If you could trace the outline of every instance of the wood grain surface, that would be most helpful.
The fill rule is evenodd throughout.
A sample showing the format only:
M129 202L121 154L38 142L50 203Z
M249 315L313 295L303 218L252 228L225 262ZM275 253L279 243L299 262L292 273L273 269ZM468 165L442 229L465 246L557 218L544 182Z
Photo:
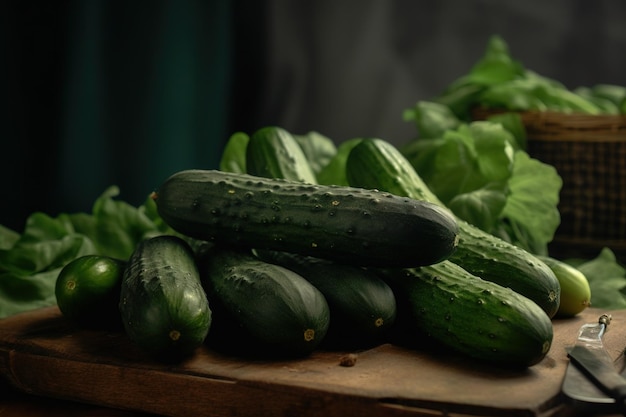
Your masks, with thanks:
M46 308L0 320L0 372L11 385L26 393L127 410L133 410L175 417L202 416L369 416L562 416L567 412L567 405L559 392L568 361L566 348L574 343L578 329L584 322L595 321L603 311L589 309L575 318L554 320L555 337L549 354L539 364L524 370L498 369L446 351L411 349L390 344L383 344L364 351L354 352L320 350L303 359L279 361L248 360L219 353L202 346L189 360L174 365L163 364L150 360L120 332L76 330L67 323L56 308ZM621 361L626 341L626 311L612 311L613 321L604 343L616 361ZM356 354L354 366L340 366L346 354Z

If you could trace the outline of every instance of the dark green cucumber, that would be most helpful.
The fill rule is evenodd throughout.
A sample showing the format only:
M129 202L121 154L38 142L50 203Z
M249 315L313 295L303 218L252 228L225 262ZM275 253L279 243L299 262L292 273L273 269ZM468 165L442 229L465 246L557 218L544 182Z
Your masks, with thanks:
M137 246L130 259L124 273L119 306L125 331L132 341L155 357L165 360L177 360L189 355L204 342L211 324L211 311L200 278L193 253L188 244L178 237L162 235L144 241Z
M250 138L246 151L246 169L248 174L269 178L280 178L312 184L316 184L316 177L298 141L287 131L279 127L269 126L255 131Z
M394 266L418 266L435 263L448 257L456 247L456 222L447 210L430 203L394 196L388 193L349 187L314 185L211 170L188 170L178 172L165 181L154 195L159 215L170 227L184 235L212 242L250 248L286 251L359 265Z
M396 301L393 291L374 271L363 268L285 252L267 251L257 251L257 255L265 261L275 263L291 270L303 277L321 291L328 303L332 319L324 344L333 347L363 348L383 341L396 321Z
M309 354L321 343L327 332L330 318L329 307L322 293L306 280L294 272L280 266L265 262L253 256L251 252L243 252L228 250L217 250L208 256L202 274L203 283L213 310L213 322L209 339L212 345L227 352L241 355L259 357L271 356L276 357L301 356Z
M399 306L399 315L405 312L409 318L403 322L408 332L418 339L417 344L424 343L424 334L451 349L478 360L511 367L528 367L540 362L549 351L553 338L553 329L551 319L536 303L512 290L474 276L452 262L446 261L436 265L407 269L382 270L381 274L394 290Z
M512 289L536 302L552 318L558 310L560 297L560 285L553 271L539 259L526 251L492 235L456 217L459 228L459 240L457 249L448 259L474 275ZM444 207L443 203L431 192L408 161L392 144L379 139L365 139L353 148L346 163L347 176L352 187L375 188L397 195L425 201Z

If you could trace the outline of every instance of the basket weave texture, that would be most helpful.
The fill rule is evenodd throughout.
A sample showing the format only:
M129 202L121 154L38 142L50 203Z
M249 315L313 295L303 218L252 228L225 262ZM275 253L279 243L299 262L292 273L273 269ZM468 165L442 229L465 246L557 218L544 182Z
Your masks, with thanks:
M559 209L561 216L561 223L554 238L580 244L588 243L595 246L612 246L618 248L626 247L626 115L593 115L551 112L535 112L529 111L519 113L526 128L528 152L530 156L555 167L564 182L560 195ZM496 112L491 110L477 109L473 117L479 121Z

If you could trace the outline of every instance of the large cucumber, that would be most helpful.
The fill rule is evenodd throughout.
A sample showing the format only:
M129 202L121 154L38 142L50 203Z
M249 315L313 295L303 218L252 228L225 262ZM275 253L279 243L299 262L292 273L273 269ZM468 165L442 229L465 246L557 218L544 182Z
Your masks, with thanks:
M448 257L456 247L457 225L449 211L430 203L392 195L388 193L349 187L314 185L211 170L187 170L176 173L164 182L154 195L159 215L175 230L187 236L217 243L259 249L286 251L360 265L391 266L420 266L438 262Z
M454 350L479 360L512 367L528 367L541 361L549 351L553 338L553 329L551 320L537 304L512 290L474 276L452 262L445 261L436 265L407 269L382 270L381 274L394 290L399 307L399 316L405 312L403 323L414 338L420 338L425 335ZM419 343L426 343L421 338Z
M286 252L266 251L257 251L257 256L266 261L280 265L294 271L315 286L325 297L329 306L331 317L330 328L323 344L331 347L352 348L364 348L381 342L387 337L396 320L396 302L394 294L390 287L372 270L356 266L343 264Z
M207 257L202 268L202 280L214 313L209 343L220 350L241 355L264 357L270 356L277 357L300 356L309 354L321 343L327 332L330 318L328 305L322 293L306 280L291 270L259 260L249 252L243 252L217 249Z
M459 241L457 249L448 259L474 275L512 289L536 302L552 318L558 310L560 298L560 285L553 271L539 259L526 251L492 235L456 217L459 228ZM431 192L409 162L392 144L380 139L363 139L349 154L346 164L347 175L350 185L369 189L374 188L394 194L429 202L444 207L443 203Z
M204 342L210 328L212 317L207 298L201 283L193 252L187 243L180 238L174 236L160 235L144 241L138 245L127 264L122 281L119 306L125 330L130 339L147 352L162 360L178 360L190 354Z

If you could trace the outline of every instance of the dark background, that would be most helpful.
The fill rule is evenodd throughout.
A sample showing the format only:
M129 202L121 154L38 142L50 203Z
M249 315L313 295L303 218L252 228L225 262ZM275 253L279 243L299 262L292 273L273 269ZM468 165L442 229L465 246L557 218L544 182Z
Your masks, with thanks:
M190 168L216 168L224 142L235 130L250 132L265 125L279 125L297 134L315 129L339 142L357 136L377 136L399 144L416 134L412 125L402 121L402 111L420 100L429 99L470 68L483 53L489 36L499 34L506 40L515 58L534 71L561 81L570 87L608 83L626 85L626 3L622 0L456 0L323 0L309 1L287 0L191 0L123 1L119 0L33 1L4 1L0 6L0 122L1 160L0 224L20 231L28 214L38 210L53 215L63 212L90 211L92 202L110 185L119 185L121 199L137 205L173 171Z

